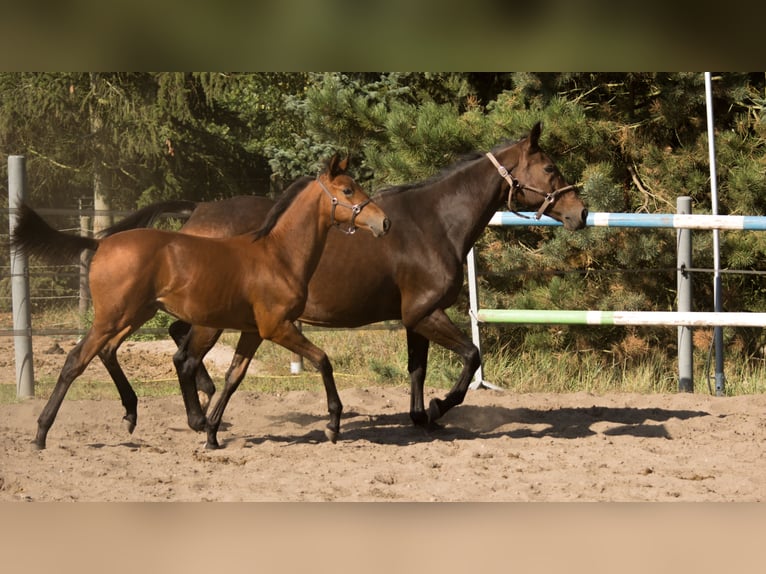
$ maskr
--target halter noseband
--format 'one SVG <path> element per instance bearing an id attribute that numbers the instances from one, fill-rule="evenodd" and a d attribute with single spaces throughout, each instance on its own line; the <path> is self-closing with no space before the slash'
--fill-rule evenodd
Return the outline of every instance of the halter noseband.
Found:
<path id="1" fill-rule="evenodd" d="M 518 191 L 525 190 L 531 191 L 544 197 L 544 200 L 536 213 L 535 217 L 538 221 L 548 208 L 557 200 L 559 196 L 565 193 L 576 189 L 575 185 L 569 185 L 549 193 L 544 192 L 534 187 L 521 183 L 503 166 L 502 166 L 491 152 L 487 152 L 486 155 L 494 165 L 501 176 L 509 183 L 510 187 L 508 198 L 508 209 L 512 212 L 525 218 L 528 218 L 513 210 L 511 206 L 514 194 Z"/>
<path id="2" fill-rule="evenodd" d="M 364 202 L 354 205 L 347 203 L 340 202 L 335 196 L 333 196 L 317 175 L 316 180 L 322 189 L 330 199 L 332 204 L 331 217 L 331 225 L 335 226 L 341 231 L 347 234 L 352 235 L 356 232 L 357 228 L 355 224 L 356 217 L 360 214 L 363 208 L 372 201 L 371 198 L 367 198 Z M 340 223 L 335 220 L 335 211 L 338 206 L 344 207 L 350 209 L 352 213 L 350 227 L 346 228 L 341 227 Z"/>

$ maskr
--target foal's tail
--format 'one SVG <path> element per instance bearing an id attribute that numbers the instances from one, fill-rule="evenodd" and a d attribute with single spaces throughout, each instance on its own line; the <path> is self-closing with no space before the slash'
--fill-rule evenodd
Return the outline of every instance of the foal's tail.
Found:
<path id="1" fill-rule="evenodd" d="M 139 228 L 147 228 L 152 226 L 157 218 L 164 214 L 179 215 L 188 218 L 197 206 L 196 202 L 184 200 L 170 200 L 149 205 L 124 218 L 112 226 L 99 232 L 97 236 L 100 238 L 104 238 L 119 232 Z"/>
<path id="2" fill-rule="evenodd" d="M 25 203 L 18 210 L 17 224 L 11 236 L 11 246 L 27 254 L 37 256 L 52 262 L 75 259 L 85 250 L 96 250 L 100 244 L 97 239 L 64 233 L 53 228 Z"/>

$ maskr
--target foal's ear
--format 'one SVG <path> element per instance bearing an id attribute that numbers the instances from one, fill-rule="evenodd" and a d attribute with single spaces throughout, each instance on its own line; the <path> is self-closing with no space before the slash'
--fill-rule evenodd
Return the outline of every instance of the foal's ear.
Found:
<path id="1" fill-rule="evenodd" d="M 328 172 L 331 177 L 334 177 L 339 174 L 345 172 L 348 166 L 349 158 L 347 157 L 341 160 L 339 154 L 335 153 L 329 161 L 328 164 Z"/>
<path id="2" fill-rule="evenodd" d="M 539 140 L 541 133 L 542 129 L 542 125 L 540 121 L 539 121 L 534 124 L 531 130 L 529 136 L 529 146 L 530 150 L 537 150 L 539 147 Z"/>

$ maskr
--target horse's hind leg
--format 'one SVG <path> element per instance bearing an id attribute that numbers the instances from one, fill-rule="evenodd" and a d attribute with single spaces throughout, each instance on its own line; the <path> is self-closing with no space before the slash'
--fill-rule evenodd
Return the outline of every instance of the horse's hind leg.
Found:
<path id="1" fill-rule="evenodd" d="M 119 345 L 129 334 L 123 334 L 114 339 L 109 341 L 99 353 L 99 357 L 110 375 L 118 391 L 123 405 L 125 409 L 125 415 L 123 419 L 126 423 L 126 427 L 129 433 L 133 432 L 137 423 L 137 397 L 134 391 L 117 360 L 116 353 Z"/>
<path id="2" fill-rule="evenodd" d="M 206 448 L 215 449 L 220 447 L 217 438 L 217 433 L 226 407 L 231 397 L 243 379 L 253 356 L 262 342 L 262 338 L 256 333 L 242 333 L 230 366 L 226 375 L 224 388 L 208 419 Z"/>
<path id="3" fill-rule="evenodd" d="M 481 364 L 479 351 L 469 338 L 456 327 L 441 309 L 438 309 L 417 323 L 413 328 L 415 332 L 448 349 L 460 355 L 463 362 L 463 368 L 458 380 L 444 399 L 432 399 L 429 405 L 428 414 L 429 422 L 433 422 L 442 416 L 453 407 L 462 403 L 469 387 L 472 377 Z"/>
<path id="4" fill-rule="evenodd" d="M 196 370 L 195 377 L 195 381 L 201 406 L 203 413 L 206 411 L 215 392 L 215 385 L 203 362 L 200 362 Z M 178 320 L 171 324 L 168 330 L 175 343 L 179 348 L 183 344 L 185 338 L 192 328 L 191 324 Z"/>
<path id="5" fill-rule="evenodd" d="M 205 411 L 208 405 L 207 400 L 203 409 L 195 382 L 195 377 L 205 355 L 215 344 L 222 332 L 214 328 L 192 327 L 173 356 L 173 360 L 177 373 L 187 415 L 187 421 L 190 428 L 197 431 L 203 430 L 206 426 Z"/>
<path id="6" fill-rule="evenodd" d="M 408 370 L 410 378 L 411 391 L 410 396 L 410 417 L 414 424 L 422 426 L 428 423 L 428 417 L 425 410 L 424 401 L 424 383 L 427 371 L 427 362 L 429 346 L 429 340 L 421 335 L 407 328 L 408 366 Z"/>
<path id="7" fill-rule="evenodd" d="M 84 370 L 103 345 L 109 339 L 109 335 L 98 333 L 91 329 L 86 335 L 68 354 L 56 384 L 46 404 L 38 418 L 38 428 L 34 443 L 38 449 L 44 449 L 46 445 L 47 434 L 54 421 L 66 394 L 71 384 Z"/>

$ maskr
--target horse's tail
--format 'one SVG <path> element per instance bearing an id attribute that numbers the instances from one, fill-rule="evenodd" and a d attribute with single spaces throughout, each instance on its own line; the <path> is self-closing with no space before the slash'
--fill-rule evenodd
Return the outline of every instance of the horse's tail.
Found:
<path id="1" fill-rule="evenodd" d="M 170 200 L 149 205 L 124 218 L 112 226 L 103 230 L 97 234 L 97 237 L 104 238 L 119 232 L 139 228 L 147 228 L 152 226 L 157 218 L 164 214 L 177 214 L 188 218 L 197 206 L 196 202 L 184 200 Z"/>
<path id="2" fill-rule="evenodd" d="M 37 256 L 52 262 L 57 262 L 61 260 L 78 258 L 81 252 L 85 250 L 96 250 L 100 244 L 97 239 L 64 233 L 53 228 L 26 204 L 22 204 L 18 211 L 17 223 L 11 236 L 11 245 L 24 253 Z"/>

